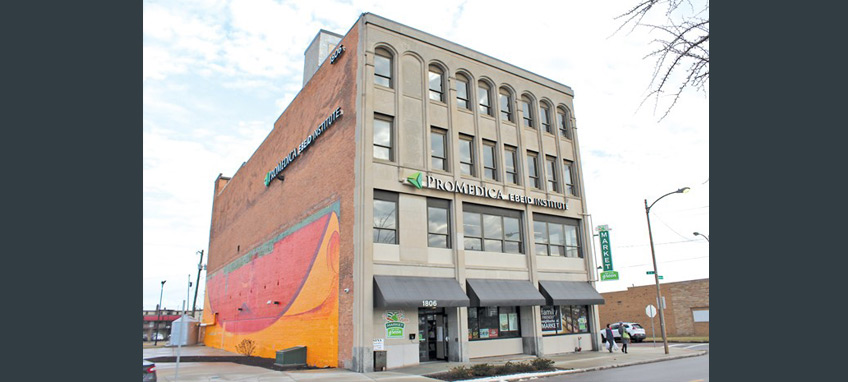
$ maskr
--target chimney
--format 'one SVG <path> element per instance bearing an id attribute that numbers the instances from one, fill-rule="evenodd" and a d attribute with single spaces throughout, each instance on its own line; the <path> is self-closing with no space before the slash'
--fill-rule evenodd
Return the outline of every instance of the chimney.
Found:
<path id="1" fill-rule="evenodd" d="M 305 86 L 309 80 L 335 48 L 341 40 L 343 36 L 321 29 L 312 41 L 304 54 L 303 86 Z"/>

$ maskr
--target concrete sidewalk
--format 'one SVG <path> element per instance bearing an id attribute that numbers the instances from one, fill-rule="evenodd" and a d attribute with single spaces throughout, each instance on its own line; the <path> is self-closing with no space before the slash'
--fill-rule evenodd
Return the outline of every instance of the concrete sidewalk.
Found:
<path id="1" fill-rule="evenodd" d="M 156 363 L 157 371 L 159 381 L 260 381 L 264 382 L 303 381 L 402 381 L 407 382 L 438 380 L 422 376 L 445 371 L 460 365 L 468 366 L 481 363 L 499 365 L 510 361 L 514 362 L 536 358 L 530 355 L 516 355 L 473 359 L 469 362 L 428 362 L 413 366 L 372 373 L 356 373 L 348 370 L 335 368 L 325 369 L 279 371 L 227 362 L 181 362 L 179 366 L 179 375 L 176 379 L 176 363 Z M 567 370 L 475 379 L 475 381 L 506 381 L 529 377 L 533 375 L 541 376 L 590 371 L 703 355 L 706 351 L 688 349 L 674 346 L 670 347 L 670 354 L 664 354 L 663 345 L 642 344 L 638 346 L 631 346 L 628 353 L 601 351 L 587 351 L 546 356 L 546 358 L 553 360 L 556 367 Z M 200 345 L 184 346 L 180 351 L 180 356 L 240 356 L 237 354 Z M 176 356 L 177 348 L 173 347 L 143 349 L 144 359 L 167 356 Z"/>

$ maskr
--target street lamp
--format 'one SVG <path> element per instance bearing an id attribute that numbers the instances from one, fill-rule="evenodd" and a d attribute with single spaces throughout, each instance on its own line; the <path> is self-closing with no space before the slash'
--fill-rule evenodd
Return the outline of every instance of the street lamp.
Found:
<path id="1" fill-rule="evenodd" d="M 164 285 L 166 281 L 167 280 L 162 280 L 161 282 L 160 297 L 160 301 L 158 306 L 157 304 L 157 321 L 155 322 L 154 339 L 154 346 L 156 346 L 158 342 L 158 331 L 159 321 L 161 321 L 161 313 L 162 297 Z"/>
<path id="2" fill-rule="evenodd" d="M 653 263 L 656 288 L 657 292 L 657 302 L 659 306 L 659 310 L 660 322 L 665 354 L 669 354 L 669 349 L 667 340 L 663 309 L 662 298 L 660 293 L 659 274 L 657 271 L 657 266 L 653 241 L 649 213 L 651 208 L 661 199 L 669 195 L 677 193 L 685 193 L 689 191 L 690 187 L 684 187 L 666 194 L 655 200 L 652 204 L 648 205 L 646 198 L 645 203 L 646 215 L 649 232 L 649 237 Z"/>
<path id="3" fill-rule="evenodd" d="M 693 232 L 693 235 L 696 236 L 700 236 L 704 237 L 709 243 L 709 237 L 699 233 L 700 232 Z"/>

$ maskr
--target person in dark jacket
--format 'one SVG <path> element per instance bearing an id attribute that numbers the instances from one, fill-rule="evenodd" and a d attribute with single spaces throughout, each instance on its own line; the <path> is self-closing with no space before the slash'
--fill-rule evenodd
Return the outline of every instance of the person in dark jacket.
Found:
<path id="1" fill-rule="evenodd" d="M 627 346 L 630 342 L 630 338 L 629 334 L 626 330 L 625 326 L 623 322 L 620 322 L 619 325 L 618 330 L 620 335 L 622 346 L 622 351 L 623 353 L 627 353 Z"/>
<path id="2" fill-rule="evenodd" d="M 606 326 L 605 332 L 605 336 L 608 343 L 608 349 L 611 354 L 613 351 L 614 345 L 615 343 L 612 328 L 611 330 L 609 322 Z"/>

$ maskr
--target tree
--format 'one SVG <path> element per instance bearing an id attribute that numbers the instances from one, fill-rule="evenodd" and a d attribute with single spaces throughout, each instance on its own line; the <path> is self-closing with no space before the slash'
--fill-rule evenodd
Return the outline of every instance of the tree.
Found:
<path id="1" fill-rule="evenodd" d="M 660 35 L 651 41 L 654 50 L 642 58 L 654 57 L 656 61 L 648 93 L 642 103 L 651 98 L 655 99 L 655 112 L 661 97 L 668 94 L 672 97 L 671 103 L 660 119 L 665 118 L 676 104 L 681 94 L 688 87 L 707 93 L 709 81 L 709 0 L 704 0 L 704 6 L 697 8 L 691 0 L 640 0 L 639 4 L 614 19 L 623 21 L 619 29 L 632 24 L 631 31 L 638 27 L 648 28 Z M 657 11 L 665 10 L 664 21 L 658 23 L 642 21 L 656 17 Z"/>

